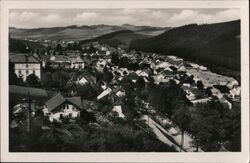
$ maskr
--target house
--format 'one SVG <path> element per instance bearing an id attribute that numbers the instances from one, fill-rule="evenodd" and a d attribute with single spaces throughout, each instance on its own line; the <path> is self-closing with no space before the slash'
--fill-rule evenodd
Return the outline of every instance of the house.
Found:
<path id="1" fill-rule="evenodd" d="M 55 68 L 62 67 L 66 67 L 64 68 L 68 67 L 69 69 L 70 65 L 70 62 L 66 56 L 60 55 L 53 55 L 50 57 L 51 67 Z"/>
<path id="2" fill-rule="evenodd" d="M 209 90 L 211 91 L 212 95 L 217 96 L 219 94 L 221 94 L 219 90 L 217 88 L 213 87 Z"/>
<path id="3" fill-rule="evenodd" d="M 235 87 L 235 88 L 229 91 L 232 98 L 234 98 L 239 97 L 241 92 L 241 88 L 239 87 Z"/>
<path id="4" fill-rule="evenodd" d="M 53 97 L 46 102 L 44 107 L 43 111 L 46 116 L 49 116 L 49 118 L 51 122 L 56 121 L 61 122 L 62 119 L 66 117 L 71 118 L 69 119 L 74 119 L 80 116 L 80 114 L 84 109 L 85 111 L 84 113 L 88 114 L 88 109 L 90 108 L 84 108 L 83 102 L 80 97 L 64 97 L 59 93 Z"/>
<path id="5" fill-rule="evenodd" d="M 17 76 L 18 77 L 22 77 L 25 82 L 26 80 L 26 78 L 31 74 L 35 74 L 40 80 L 41 78 L 42 69 L 41 66 L 42 66 L 40 60 L 39 60 L 33 56 L 26 54 L 15 54 L 17 55 L 12 55 L 10 56 L 10 60 L 13 64 L 14 62 L 14 69 Z"/>
<path id="6" fill-rule="evenodd" d="M 77 57 L 69 57 L 70 65 L 71 63 L 70 68 L 79 69 L 77 70 L 82 69 L 84 68 L 84 62 L 81 58 L 80 56 L 75 56 Z"/>
<path id="7" fill-rule="evenodd" d="M 97 100 L 99 100 L 108 95 L 112 92 L 112 89 L 108 87 L 101 93 L 101 94 L 97 96 Z"/>
<path id="8" fill-rule="evenodd" d="M 195 106 L 198 104 L 210 102 L 208 101 L 211 101 L 211 98 L 209 97 L 204 97 L 206 98 L 197 99 L 189 101 Z"/>
<path id="9" fill-rule="evenodd" d="M 112 111 L 117 112 L 118 113 L 118 117 L 123 118 L 125 118 L 125 116 L 122 111 L 122 103 L 119 101 L 118 101 L 114 103 L 113 106 Z"/>
<path id="10" fill-rule="evenodd" d="M 190 101 L 193 100 L 200 99 L 205 97 L 205 92 L 202 91 L 196 88 L 184 86 L 182 86 L 182 89 L 186 92 L 186 96 Z"/>
<path id="11" fill-rule="evenodd" d="M 87 72 L 84 73 L 80 75 L 79 76 L 77 79 L 76 84 L 84 85 L 88 83 L 92 84 L 96 83 L 96 77 L 93 75 Z"/>
<path id="12" fill-rule="evenodd" d="M 233 81 L 229 81 L 227 84 L 227 87 L 230 89 L 232 89 L 236 86 L 238 86 L 238 81 L 236 80 L 231 80 Z"/>
<path id="13" fill-rule="evenodd" d="M 228 101 L 225 97 L 221 97 L 220 99 L 219 97 L 219 101 L 223 104 L 230 109 L 232 109 L 232 103 Z"/>
<path id="14" fill-rule="evenodd" d="M 120 90 L 116 92 L 116 95 L 119 97 L 124 97 L 126 95 L 124 90 Z"/>
<path id="15" fill-rule="evenodd" d="M 102 72 L 105 66 L 107 65 L 107 61 L 103 59 L 99 59 L 96 64 L 96 69 Z"/>
<path id="16" fill-rule="evenodd" d="M 167 78 L 171 77 L 169 78 L 176 76 L 173 74 L 173 70 L 168 67 L 166 68 L 160 72 L 158 73 L 160 74 L 162 74 L 166 77 L 164 78 L 169 77 Z"/>
<path id="17" fill-rule="evenodd" d="M 155 68 L 157 69 L 162 68 L 166 68 L 172 66 L 167 62 L 162 62 L 158 64 L 158 66 L 157 64 Z"/>
<path id="18" fill-rule="evenodd" d="M 165 83 L 169 81 L 170 79 L 165 77 L 164 75 L 159 73 L 159 74 L 153 76 L 154 82 L 157 84 L 161 83 Z"/>
<path id="19" fill-rule="evenodd" d="M 149 75 L 149 71 L 145 70 L 137 70 L 135 73 L 139 76 L 148 77 Z"/>

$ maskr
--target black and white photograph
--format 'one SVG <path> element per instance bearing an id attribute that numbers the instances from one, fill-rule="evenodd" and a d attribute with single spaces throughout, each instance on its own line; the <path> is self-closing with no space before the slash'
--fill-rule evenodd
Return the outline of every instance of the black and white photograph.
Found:
<path id="1" fill-rule="evenodd" d="M 8 96 L 5 102 L 8 106 L 6 115 L 8 123 L 6 127 L 8 132 L 7 152 L 14 154 L 37 153 L 103 153 L 118 152 L 118 154 L 128 153 L 175 153 L 241 153 L 244 145 L 242 131 L 246 126 L 242 123 L 243 109 L 249 109 L 249 104 L 243 104 L 242 99 L 248 102 L 249 96 L 242 97 L 242 93 L 249 83 L 248 74 L 242 76 L 244 65 L 248 68 L 249 60 L 242 65 L 242 53 L 244 29 L 242 21 L 242 12 L 240 7 L 181 7 L 172 8 L 160 7 L 112 7 L 108 8 L 92 7 L 40 8 L 36 7 L 9 8 L 8 13 L 8 38 L 6 60 L 4 61 L 8 77 L 5 81 Z"/>

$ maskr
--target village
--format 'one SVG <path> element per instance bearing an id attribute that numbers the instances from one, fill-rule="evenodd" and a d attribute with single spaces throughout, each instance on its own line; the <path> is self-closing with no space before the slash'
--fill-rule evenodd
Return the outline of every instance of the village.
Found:
<path id="1" fill-rule="evenodd" d="M 60 42 L 43 40 L 42 43 L 48 47 L 49 46 L 48 50 L 41 52 L 31 52 L 24 54 L 10 54 L 9 60 L 10 72 L 9 86 L 10 106 L 10 127 L 13 131 L 21 127 L 29 132 L 34 124 L 33 122 L 41 116 L 43 117 L 40 126 L 43 130 L 51 130 L 51 124 L 57 124 L 80 123 L 79 119 L 85 123 L 100 126 L 112 125 L 118 121 L 132 121 L 139 120 L 144 124 L 140 126 L 146 130 L 151 130 L 157 139 L 179 151 L 204 151 L 201 146 L 193 146 L 194 136 L 187 130 L 183 133 L 183 127 L 175 117 L 174 106 L 184 101 L 185 104 L 180 106 L 184 108 L 188 107 L 192 109 L 199 109 L 211 102 L 215 102 L 227 110 L 231 110 L 236 106 L 240 106 L 240 83 L 235 78 L 220 75 L 212 72 L 205 66 L 187 61 L 172 55 L 170 56 L 146 52 L 139 52 L 132 50 L 125 50 L 120 47 L 114 47 L 96 42 L 93 42 L 81 45 L 76 41 Z M 158 109 L 167 106 L 159 106 L 152 100 L 160 102 L 161 88 L 169 89 L 162 97 L 169 97 L 173 110 L 169 112 Z M 218 150 L 226 150 L 224 146 L 220 146 Z M 173 104 L 175 98 L 177 104 Z M 24 119 L 22 115 L 26 115 Z"/>

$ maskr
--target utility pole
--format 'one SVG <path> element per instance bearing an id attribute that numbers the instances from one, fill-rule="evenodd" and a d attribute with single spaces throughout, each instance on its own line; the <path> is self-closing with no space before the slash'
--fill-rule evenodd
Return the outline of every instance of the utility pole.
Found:
<path id="1" fill-rule="evenodd" d="M 28 102 L 27 117 L 27 132 L 30 133 L 31 131 L 31 114 L 30 116 L 31 110 L 31 104 L 30 93 L 28 90 Z"/>

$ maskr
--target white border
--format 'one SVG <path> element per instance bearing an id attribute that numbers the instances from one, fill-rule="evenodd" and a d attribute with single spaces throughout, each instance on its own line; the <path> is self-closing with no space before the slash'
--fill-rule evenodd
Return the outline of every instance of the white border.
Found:
<path id="1" fill-rule="evenodd" d="M 0 1 L 1 3 L 1 50 L 1 161 L 9 162 L 13 161 L 24 162 L 44 161 L 49 162 L 218 162 L 247 163 L 249 158 L 249 77 L 249 19 L 248 15 L 249 11 L 247 0 L 221 1 L 156 1 L 150 0 L 144 1 L 140 0 L 134 1 L 89 1 L 61 1 Z M 12 153 L 8 152 L 8 82 L 8 13 L 9 9 L 14 9 L 14 8 L 18 9 L 33 8 L 33 9 L 38 8 L 83 8 L 241 8 L 241 73 L 242 95 L 242 152 L 221 152 L 199 153 L 157 153 L 153 152 L 147 153 Z"/>

